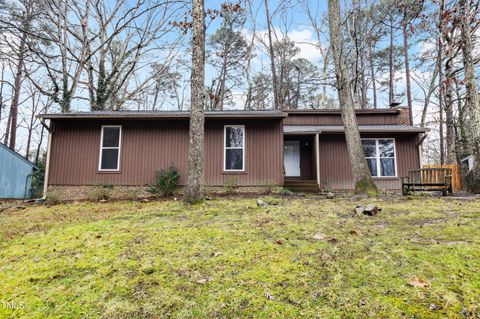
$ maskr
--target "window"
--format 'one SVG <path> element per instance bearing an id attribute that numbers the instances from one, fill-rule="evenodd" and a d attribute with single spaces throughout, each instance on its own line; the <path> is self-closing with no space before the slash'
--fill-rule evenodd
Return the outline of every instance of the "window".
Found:
<path id="1" fill-rule="evenodd" d="M 121 126 L 102 126 L 101 137 L 99 169 L 101 171 L 119 171 L 120 157 L 121 133 Z"/>
<path id="2" fill-rule="evenodd" d="M 365 156 L 372 176 L 377 177 L 396 177 L 396 164 L 395 147 L 395 143 L 394 139 L 362 139 L 362 143 L 364 151 Z"/>
<path id="3" fill-rule="evenodd" d="M 224 157 L 224 171 L 244 171 L 245 145 L 245 127 L 242 125 L 236 125 L 234 126 L 225 126 L 224 131 L 224 150 L 225 148 Z"/>

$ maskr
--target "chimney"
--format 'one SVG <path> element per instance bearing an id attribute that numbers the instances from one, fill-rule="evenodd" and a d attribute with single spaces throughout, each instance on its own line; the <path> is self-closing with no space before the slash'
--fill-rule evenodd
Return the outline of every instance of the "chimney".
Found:
<path id="1" fill-rule="evenodd" d="M 405 106 L 401 106 L 403 107 L 394 107 L 400 111 L 400 112 L 398 115 L 398 119 L 397 121 L 399 125 L 412 125 L 414 124 L 410 123 L 410 114 L 409 107 Z"/>

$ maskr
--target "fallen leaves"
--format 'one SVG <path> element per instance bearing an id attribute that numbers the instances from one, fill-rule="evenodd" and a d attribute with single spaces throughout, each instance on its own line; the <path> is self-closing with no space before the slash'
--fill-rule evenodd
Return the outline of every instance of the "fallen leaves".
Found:
<path id="1" fill-rule="evenodd" d="M 275 299 L 275 297 L 269 293 L 265 293 L 265 297 L 269 300 L 274 301 Z"/>
<path id="2" fill-rule="evenodd" d="M 317 240 L 323 240 L 327 237 L 326 236 L 320 233 L 315 234 L 312 238 L 312 239 Z"/>
<path id="3" fill-rule="evenodd" d="M 415 276 L 413 277 L 412 277 L 408 283 L 409 286 L 416 288 L 424 288 L 428 286 L 428 283 L 422 278 L 420 278 Z"/>

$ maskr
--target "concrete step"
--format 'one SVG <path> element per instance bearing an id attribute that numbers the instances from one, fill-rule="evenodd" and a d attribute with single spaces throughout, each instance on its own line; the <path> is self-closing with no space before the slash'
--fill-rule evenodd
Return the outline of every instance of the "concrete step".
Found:
<path id="1" fill-rule="evenodd" d="M 285 183 L 297 184 L 298 183 L 312 183 L 317 184 L 317 181 L 315 180 L 310 180 L 294 179 L 285 179 Z"/>
<path id="2" fill-rule="evenodd" d="M 318 188 L 293 188 L 285 187 L 289 190 L 296 193 L 319 193 L 321 190 Z"/>
<path id="3" fill-rule="evenodd" d="M 284 187 L 294 192 L 316 193 L 321 191 L 319 190 L 318 184 L 316 180 L 285 180 Z"/>

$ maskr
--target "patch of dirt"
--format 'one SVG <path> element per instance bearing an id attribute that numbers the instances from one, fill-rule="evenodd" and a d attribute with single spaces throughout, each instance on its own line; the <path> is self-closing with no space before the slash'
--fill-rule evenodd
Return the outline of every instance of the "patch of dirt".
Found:
<path id="1" fill-rule="evenodd" d="M 262 226 L 263 226 L 272 222 L 274 220 L 271 218 L 263 218 L 265 219 L 258 220 L 257 219 L 256 224 L 261 227 Z"/>
<path id="2" fill-rule="evenodd" d="M 450 241 L 438 240 L 432 239 L 433 242 L 437 244 L 442 245 L 452 246 L 464 244 L 469 245 L 474 243 L 474 242 L 466 240 L 454 240 Z"/>
<path id="3" fill-rule="evenodd" d="M 400 211 L 392 211 L 390 214 L 394 216 L 404 216 L 412 214 L 407 210 L 402 210 Z"/>
<path id="4" fill-rule="evenodd" d="M 434 225 L 444 223 L 448 221 L 447 219 L 441 218 L 427 218 L 423 219 L 415 219 L 404 221 L 405 225 L 418 226 L 422 227 L 428 225 Z"/>

